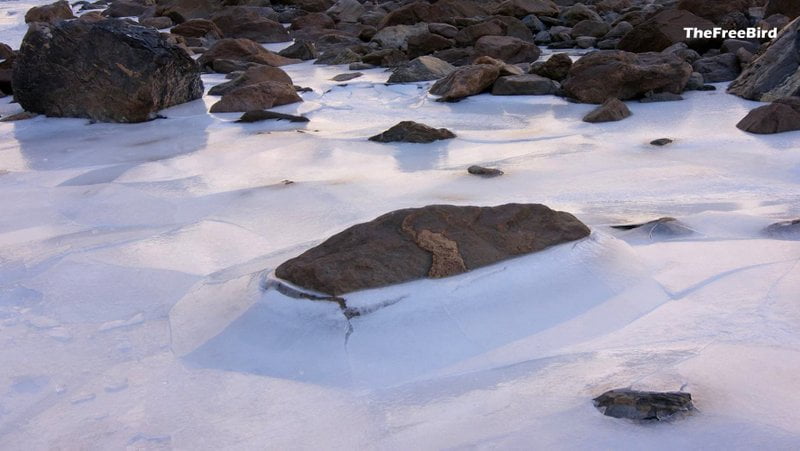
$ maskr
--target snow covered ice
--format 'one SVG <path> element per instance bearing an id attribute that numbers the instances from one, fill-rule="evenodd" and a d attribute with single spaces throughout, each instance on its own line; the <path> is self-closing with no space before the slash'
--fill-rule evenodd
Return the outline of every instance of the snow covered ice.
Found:
<path id="1" fill-rule="evenodd" d="M 590 125 L 580 120 L 594 106 L 573 104 L 552 96 L 472 97 L 455 104 L 433 102 L 425 83 L 387 86 L 382 68 L 341 85 L 329 79 L 348 68 L 305 63 L 283 67 L 297 85 L 312 87 L 302 103 L 274 109 L 283 113 L 308 115 L 310 123 L 233 123 L 239 114 L 208 115 L 209 97 L 163 111 L 164 119 L 138 124 L 89 124 L 86 120 L 44 118 L 0 124 L 0 420 L 0 449 L 542 449 L 799 449 L 800 438 L 800 241 L 769 239 L 761 230 L 774 222 L 800 217 L 800 132 L 758 137 L 737 130 L 734 125 L 757 104 L 726 94 L 722 83 L 712 92 L 687 92 L 683 102 L 628 104 L 634 115 L 622 122 Z M 572 213 L 593 229 L 589 238 L 450 278 L 414 282 L 346 295 L 348 306 L 363 313 L 348 320 L 336 304 L 291 298 L 270 287 L 274 267 L 342 229 L 396 209 L 434 204 L 496 205 L 511 202 L 535 202 Z M 590 400 L 608 389 L 630 386 L 638 390 L 690 390 L 698 410 L 681 421 L 646 425 L 600 416 Z M 371 143 L 365 139 L 405 119 L 454 130 L 458 138 L 428 145 Z M 695 232 L 690 236 L 668 237 L 612 229 L 609 225 L 642 222 L 665 216 L 676 217 Z M 21 17 L 34 2 L 0 2 L 0 41 L 17 47 L 25 30 Z M 472 164 L 503 168 L 504 177 L 486 179 L 466 174 Z M 0 100 L 0 116 L 21 111 L 8 97 Z M 203 75 L 206 90 L 225 79 L 220 75 Z M 665 148 L 648 144 L 664 136 L 676 141 Z"/>

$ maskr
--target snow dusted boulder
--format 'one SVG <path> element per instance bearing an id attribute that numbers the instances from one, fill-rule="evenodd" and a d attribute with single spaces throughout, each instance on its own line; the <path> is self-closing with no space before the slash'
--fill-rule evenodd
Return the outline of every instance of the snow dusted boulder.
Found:
<path id="1" fill-rule="evenodd" d="M 354 226 L 330 238 L 318 246 L 280 265 L 275 272 L 277 276 L 304 288 L 335 295 L 406 282 L 427 277 L 438 278 L 455 275 L 513 257 L 535 252 L 559 244 L 581 239 L 589 235 L 590 229 L 569 213 L 555 211 L 541 204 L 509 204 L 495 207 L 467 207 L 440 205 L 394 211 L 369 222 Z"/>
<path id="2" fill-rule="evenodd" d="M 71 8 L 66 0 L 61 0 L 54 3 L 31 8 L 25 15 L 25 22 L 28 23 L 36 22 L 49 23 L 53 24 L 61 21 L 75 18 Z"/>
<path id="3" fill-rule="evenodd" d="M 678 94 L 683 92 L 693 71 L 692 66 L 672 54 L 652 53 L 637 54 L 621 51 L 597 51 L 588 54 L 574 63 L 563 85 L 565 94 L 582 102 L 599 104 L 612 97 L 624 100 L 638 98 L 651 91 Z"/>
<path id="4" fill-rule="evenodd" d="M 692 397 L 690 393 L 680 392 L 660 392 L 638 391 L 627 389 L 609 390 L 593 400 L 595 405 L 603 414 L 616 418 L 624 418 L 636 420 L 665 420 L 677 414 L 687 412 L 693 409 Z"/>
<path id="5" fill-rule="evenodd" d="M 771 104 L 759 107 L 749 112 L 748 115 L 737 124 L 737 128 L 751 133 L 760 134 L 772 134 L 800 130 L 800 97 L 786 97 L 788 98 L 779 99 Z"/>
<path id="6" fill-rule="evenodd" d="M 203 92 L 199 68 L 189 55 L 178 46 L 170 43 L 157 30 L 133 24 L 123 20 L 110 19 L 98 22 L 66 21 L 54 25 L 34 24 L 24 38 L 13 70 L 13 89 L 16 100 L 28 111 L 59 117 L 80 117 L 109 122 L 141 122 L 154 118 L 159 110 L 200 98 Z"/>
<path id="7" fill-rule="evenodd" d="M 767 101 L 773 101 L 783 97 L 800 95 L 800 19 L 796 19 L 782 30 L 776 39 L 771 42 L 765 51 L 754 60 L 729 87 L 728 92 L 750 100 Z"/>

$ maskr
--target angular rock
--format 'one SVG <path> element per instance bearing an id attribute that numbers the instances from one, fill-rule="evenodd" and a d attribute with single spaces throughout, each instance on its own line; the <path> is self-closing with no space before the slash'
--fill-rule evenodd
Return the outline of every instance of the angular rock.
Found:
<path id="1" fill-rule="evenodd" d="M 527 62 L 533 62 L 537 60 L 541 54 L 540 50 L 535 44 L 524 41 L 520 39 L 508 36 L 484 36 L 476 41 L 474 48 L 475 56 L 488 56 L 512 64 Z"/>
<path id="2" fill-rule="evenodd" d="M 455 70 L 445 77 L 437 81 L 431 88 L 429 92 L 434 95 L 441 96 L 441 101 L 457 101 L 466 97 L 479 94 L 491 86 L 500 75 L 500 70 L 496 65 L 482 64 L 476 64 L 461 67 Z"/>
<path id="3" fill-rule="evenodd" d="M 427 277 L 444 277 L 458 274 L 514 257 L 543 250 L 552 246 L 581 239 L 589 235 L 590 230 L 571 214 L 554 211 L 543 205 L 533 204 L 509 204 L 495 207 L 466 207 L 438 205 L 394 211 L 369 222 L 354 226 L 330 238 L 321 244 L 280 265 L 275 272 L 278 277 L 304 288 L 334 295 L 406 282 Z"/>
<path id="4" fill-rule="evenodd" d="M 16 99 L 25 110 L 57 117 L 80 117 L 112 122 L 139 122 L 153 119 L 159 110 L 200 98 L 204 92 L 198 66 L 184 50 L 170 43 L 156 30 L 116 19 L 110 19 L 98 22 L 65 21 L 52 25 L 40 24 L 32 25 L 22 43 L 13 71 L 13 90 Z"/>
<path id="5" fill-rule="evenodd" d="M 493 85 L 492 90 L 492 95 L 551 95 L 557 93 L 560 87 L 558 83 L 548 78 L 532 74 L 526 74 L 522 75 L 504 76 L 498 78 Z"/>
<path id="6" fill-rule="evenodd" d="M 268 120 L 285 120 L 291 122 L 298 123 L 309 122 L 308 118 L 304 116 L 299 116 L 291 115 L 269 111 L 259 110 L 245 112 L 236 122 L 241 123 L 253 123 Z"/>
<path id="7" fill-rule="evenodd" d="M 278 52 L 279 55 L 288 58 L 296 59 L 305 61 L 317 58 L 319 54 L 313 42 L 306 41 L 297 41 L 288 47 Z"/>
<path id="8" fill-rule="evenodd" d="M 565 53 L 558 53 L 551 56 L 549 59 L 542 63 L 531 67 L 531 71 L 532 73 L 558 81 L 563 81 L 567 76 L 573 64 L 573 62 L 569 55 Z"/>
<path id="9" fill-rule="evenodd" d="M 737 124 L 737 128 L 751 133 L 760 134 L 773 134 L 800 130 L 800 97 L 786 97 L 788 98 L 779 99 L 768 105 L 759 107 L 751 111 Z"/>
<path id="10" fill-rule="evenodd" d="M 388 79 L 388 83 L 404 83 L 436 80 L 446 76 L 455 70 L 454 66 L 438 58 L 431 56 L 421 56 L 409 62 L 396 68 Z"/>
<path id="11" fill-rule="evenodd" d="M 267 50 L 257 43 L 248 39 L 236 39 L 226 38 L 216 42 L 198 59 L 198 63 L 203 67 L 213 67 L 214 61 L 220 59 L 250 63 L 262 64 L 276 67 L 291 64 L 295 64 L 300 62 L 300 60 L 288 58 L 279 55 Z"/>
<path id="12" fill-rule="evenodd" d="M 277 106 L 299 102 L 302 102 L 302 98 L 298 95 L 294 87 L 289 84 L 271 81 L 266 81 L 254 84 L 242 86 L 224 95 L 221 100 L 214 104 L 210 110 L 211 113 L 244 112 L 266 109 Z"/>
<path id="13" fill-rule="evenodd" d="M 566 95 L 582 102 L 599 104 L 612 97 L 624 100 L 639 97 L 650 91 L 680 94 L 684 89 L 693 71 L 691 66 L 674 55 L 655 53 L 636 54 L 620 51 L 597 51 L 585 55 L 573 64 L 568 77 L 562 86 Z"/>
<path id="14" fill-rule="evenodd" d="M 266 81 L 270 81 L 293 85 L 293 81 L 286 72 L 276 67 L 261 65 L 257 65 L 247 69 L 245 72 L 227 82 L 219 84 L 210 89 L 208 94 L 211 95 L 223 96 L 240 87 L 255 84 Z"/>
<path id="15" fill-rule="evenodd" d="M 456 43 L 451 39 L 449 39 L 437 34 L 426 32 L 421 34 L 410 36 L 407 42 L 407 50 L 409 57 L 414 58 L 425 55 L 428 55 L 437 51 L 447 49 L 453 47 Z"/>
<path id="16" fill-rule="evenodd" d="M 53 24 L 57 23 L 61 21 L 75 18 L 71 8 L 66 0 L 61 0 L 51 4 L 34 7 L 27 11 L 25 15 L 25 22 L 30 23 L 37 22 Z"/>
<path id="17" fill-rule="evenodd" d="M 616 418 L 625 418 L 635 420 L 665 420 L 675 415 L 693 410 L 692 396 L 688 393 L 682 392 L 658 392 L 638 391 L 627 389 L 616 389 L 604 393 L 593 400 L 594 404 L 604 415 Z"/>
<path id="18" fill-rule="evenodd" d="M 436 129 L 429 126 L 411 121 L 403 121 L 380 134 L 370 137 L 370 141 L 386 143 L 395 142 L 422 143 L 428 143 L 440 140 L 452 139 L 457 136 L 445 128 Z"/>
<path id="19" fill-rule="evenodd" d="M 586 115 L 583 119 L 584 122 L 595 123 L 600 123 L 618 121 L 622 120 L 632 115 L 631 111 L 628 108 L 623 102 L 615 98 L 610 98 L 601 105 Z"/>
<path id="20" fill-rule="evenodd" d="M 692 64 L 694 71 L 703 75 L 704 83 L 713 83 L 731 81 L 737 78 L 741 71 L 738 57 L 734 54 L 728 53 L 724 53 L 719 55 L 711 57 L 699 59 Z"/>
<path id="21" fill-rule="evenodd" d="M 728 92 L 747 99 L 769 102 L 785 97 L 800 95 L 800 19 L 795 19 L 791 24 L 787 25 L 769 45 L 741 74 L 728 88 Z"/>
<path id="22" fill-rule="evenodd" d="M 289 32 L 279 23 L 264 16 L 263 8 L 242 6 L 234 6 L 225 8 L 210 18 L 227 37 L 249 39 L 261 43 L 275 43 L 292 41 Z"/>
<path id="23" fill-rule="evenodd" d="M 665 10 L 648 20 L 636 26 L 622 38 L 618 45 L 618 49 L 636 53 L 649 52 L 659 52 L 679 42 L 688 42 L 691 48 L 695 46 L 707 48 L 714 44 L 713 40 L 702 39 L 698 40 L 687 39 L 684 27 L 697 28 L 703 30 L 712 29 L 716 27 L 714 23 L 683 10 Z"/>

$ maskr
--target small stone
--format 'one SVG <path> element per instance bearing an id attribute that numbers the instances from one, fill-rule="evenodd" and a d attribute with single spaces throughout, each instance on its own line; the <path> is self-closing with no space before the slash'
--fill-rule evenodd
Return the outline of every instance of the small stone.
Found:
<path id="1" fill-rule="evenodd" d="M 641 103 L 652 103 L 661 102 L 680 101 L 684 99 L 681 95 L 665 92 L 661 93 L 651 93 L 644 95 L 646 96 L 638 101 Z"/>
<path id="2" fill-rule="evenodd" d="M 673 141 L 672 139 L 666 138 L 662 138 L 654 140 L 649 143 L 654 146 L 665 146 L 672 143 Z"/>
<path id="3" fill-rule="evenodd" d="M 500 176 L 505 173 L 501 170 L 493 168 L 488 168 L 477 165 L 472 165 L 467 170 L 469 174 L 477 175 L 489 178 L 494 177 Z"/>
<path id="4" fill-rule="evenodd" d="M 635 420 L 663 420 L 668 419 L 676 414 L 683 413 L 693 410 L 692 397 L 690 393 L 680 392 L 660 392 L 638 391 L 627 389 L 616 389 L 604 393 L 593 400 L 594 404 L 604 415 L 616 418 L 625 418 Z"/>

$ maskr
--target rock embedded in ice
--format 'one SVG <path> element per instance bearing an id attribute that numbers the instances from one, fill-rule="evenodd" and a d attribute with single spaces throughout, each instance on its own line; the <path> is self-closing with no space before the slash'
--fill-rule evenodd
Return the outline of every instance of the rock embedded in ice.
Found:
<path id="1" fill-rule="evenodd" d="M 67 0 L 61 0 L 51 4 L 34 7 L 27 11 L 25 15 L 25 22 L 30 23 L 37 22 L 54 24 L 66 20 L 75 18 Z"/>
<path id="2" fill-rule="evenodd" d="M 800 59 L 798 55 L 800 48 L 800 21 L 796 20 L 781 30 L 779 34 L 741 74 L 728 88 L 728 92 L 750 100 L 767 101 L 774 101 L 784 97 L 800 95 Z"/>
<path id="3" fill-rule="evenodd" d="M 437 81 L 430 89 L 430 94 L 441 96 L 441 101 L 455 101 L 460 100 L 466 97 L 479 94 L 491 86 L 497 79 L 500 75 L 500 70 L 497 66 L 488 64 L 475 64 L 461 67 L 452 72 L 447 76 Z"/>
<path id="4" fill-rule="evenodd" d="M 625 103 L 615 98 L 611 98 L 586 115 L 583 119 L 584 122 L 597 123 L 619 121 L 633 115 Z"/>
<path id="5" fill-rule="evenodd" d="M 685 99 L 681 95 L 667 92 L 663 92 L 655 93 L 649 92 L 651 93 L 646 93 L 644 97 L 638 100 L 641 103 L 653 103 L 666 102 L 681 101 Z"/>
<path id="6" fill-rule="evenodd" d="M 469 174 L 482 176 L 488 178 L 500 176 L 504 174 L 504 171 L 494 168 L 490 168 L 474 165 L 467 168 Z"/>
<path id="7" fill-rule="evenodd" d="M 539 251 L 549 247 L 583 238 L 590 234 L 589 228 L 569 213 L 555 211 L 541 204 L 508 204 L 494 207 L 469 207 L 438 205 L 394 211 L 369 222 L 356 225 L 330 238 L 321 244 L 282 264 L 276 270 L 276 276 L 304 288 L 334 295 L 410 281 L 427 277 L 443 277 L 461 273 L 513 257 Z"/>
<path id="8" fill-rule="evenodd" d="M 214 104 L 210 109 L 211 113 L 242 112 L 271 108 L 274 106 L 284 105 L 303 101 L 297 93 L 295 89 L 292 85 L 285 83 L 270 81 L 265 81 L 254 84 L 242 86 L 235 89 L 224 95 L 221 100 Z"/>
<path id="9" fill-rule="evenodd" d="M 423 124 L 411 121 L 402 121 L 389 129 L 379 134 L 369 138 L 370 141 L 386 143 L 396 142 L 419 143 L 430 143 L 435 141 L 455 138 L 457 136 L 452 132 L 444 128 L 437 129 Z"/>
<path id="10" fill-rule="evenodd" d="M 651 145 L 656 146 L 665 146 L 669 144 L 673 143 L 673 140 L 668 138 L 660 138 L 650 142 Z"/>
<path id="11" fill-rule="evenodd" d="M 159 110 L 200 98 L 204 92 L 198 66 L 184 50 L 170 43 L 156 30 L 117 19 L 110 19 L 98 22 L 66 21 L 53 25 L 33 24 L 25 37 L 14 65 L 13 76 L 13 87 L 15 98 L 25 110 L 57 117 L 80 117 L 109 122 L 140 122 L 153 119 Z"/>
<path id="12" fill-rule="evenodd" d="M 787 97 L 777 100 L 770 104 L 759 107 L 752 110 L 737 124 L 737 128 L 751 133 L 760 134 L 773 134 L 800 130 L 800 97 Z"/>
<path id="13" fill-rule="evenodd" d="M 664 217 L 644 223 L 610 226 L 618 230 L 637 230 L 645 233 L 650 237 L 655 236 L 676 237 L 690 235 L 694 233 L 692 229 L 676 219 L 671 217 Z"/>
<path id="14" fill-rule="evenodd" d="M 616 418 L 625 418 L 635 420 L 665 420 L 677 414 L 694 410 L 691 393 L 681 392 L 661 392 L 639 391 L 628 389 L 615 389 L 604 393 L 593 400 L 594 404 L 604 415 Z"/>
<path id="15" fill-rule="evenodd" d="M 772 238 L 796 240 L 800 240 L 800 218 L 795 220 L 780 222 L 773 224 L 765 228 L 764 233 Z"/>
<path id="16" fill-rule="evenodd" d="M 271 111 L 255 110 L 246 112 L 235 122 L 244 123 L 251 123 L 269 120 L 286 120 L 290 122 L 309 122 L 309 118 L 302 116 L 297 116 L 274 112 Z"/>
<path id="17" fill-rule="evenodd" d="M 359 72 L 354 72 L 350 73 L 345 73 L 339 74 L 331 78 L 332 81 L 341 82 L 347 81 L 363 76 L 363 73 Z"/>
<path id="18" fill-rule="evenodd" d="M 581 102 L 600 104 L 613 97 L 623 100 L 634 99 L 652 91 L 679 94 L 683 91 L 693 71 L 690 65 L 676 56 L 669 54 L 650 53 L 638 54 L 621 51 L 597 51 L 588 54 L 575 62 L 563 84 L 564 94 Z"/>

